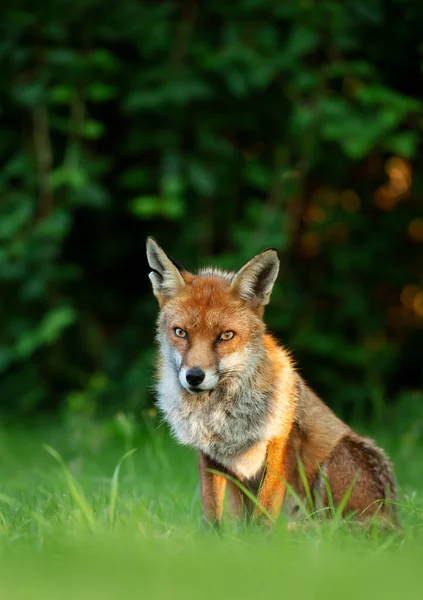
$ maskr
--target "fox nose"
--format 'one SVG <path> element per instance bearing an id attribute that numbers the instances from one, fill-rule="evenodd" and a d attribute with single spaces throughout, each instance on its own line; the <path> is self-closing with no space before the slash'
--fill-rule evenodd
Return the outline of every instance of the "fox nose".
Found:
<path id="1" fill-rule="evenodd" d="M 190 368 L 186 373 L 186 379 L 189 384 L 193 386 L 197 386 L 201 384 L 203 381 L 205 377 L 205 373 L 199 368 Z"/>

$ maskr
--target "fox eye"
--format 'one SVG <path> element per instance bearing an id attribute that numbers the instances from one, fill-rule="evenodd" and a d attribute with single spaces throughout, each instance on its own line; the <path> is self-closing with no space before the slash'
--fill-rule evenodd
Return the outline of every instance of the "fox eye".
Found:
<path id="1" fill-rule="evenodd" d="M 232 339 L 234 337 L 235 333 L 232 331 L 229 330 L 224 332 L 218 337 L 219 341 L 228 341 Z"/>
<path id="2" fill-rule="evenodd" d="M 175 328 L 174 329 L 174 333 L 176 337 L 181 338 L 186 338 L 187 336 L 187 332 L 181 328 L 177 327 Z"/>

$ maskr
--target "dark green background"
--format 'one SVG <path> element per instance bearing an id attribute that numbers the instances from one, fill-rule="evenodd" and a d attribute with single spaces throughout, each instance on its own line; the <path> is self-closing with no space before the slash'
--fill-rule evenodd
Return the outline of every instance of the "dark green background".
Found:
<path id="1" fill-rule="evenodd" d="M 423 317 L 422 85 L 423 11 L 421 0 L 308 0 L 174 1 L 44 0 L 39 3 L 18 1 L 2 4 L 0 24 L 1 161 L 0 176 L 0 398 L 3 411 L 21 418 L 52 409 L 89 414 L 116 411 L 140 413 L 152 403 L 153 325 L 157 310 L 150 288 L 144 252 L 145 236 L 152 235 L 188 269 L 211 263 L 234 269 L 266 246 L 279 248 L 283 265 L 266 318 L 271 329 L 293 352 L 305 377 L 337 411 L 350 418 L 383 418 L 389 404 L 421 412 Z"/>

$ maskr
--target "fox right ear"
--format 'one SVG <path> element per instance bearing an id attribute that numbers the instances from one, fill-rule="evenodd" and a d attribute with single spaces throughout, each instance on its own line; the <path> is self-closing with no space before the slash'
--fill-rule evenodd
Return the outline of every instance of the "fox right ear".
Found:
<path id="1" fill-rule="evenodd" d="M 154 294 L 161 305 L 168 299 L 178 294 L 185 285 L 185 283 L 180 271 L 184 269 L 172 260 L 152 237 L 148 237 L 146 244 L 147 258 L 151 270 L 149 277 L 152 284 Z"/>
<path id="2" fill-rule="evenodd" d="M 269 303 L 270 295 L 278 273 L 280 263 L 278 253 L 275 249 L 270 248 L 261 252 L 248 262 L 235 276 L 230 287 L 246 302 L 261 313 L 263 312 L 264 306 Z"/>

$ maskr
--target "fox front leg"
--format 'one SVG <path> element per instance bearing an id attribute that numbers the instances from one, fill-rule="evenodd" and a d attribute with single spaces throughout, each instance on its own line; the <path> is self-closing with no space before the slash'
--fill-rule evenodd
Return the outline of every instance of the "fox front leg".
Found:
<path id="1" fill-rule="evenodd" d="M 226 478 L 222 475 L 210 472 L 210 469 L 222 470 L 221 468 L 212 461 L 208 456 L 199 451 L 199 468 L 201 492 L 201 496 L 203 515 L 207 522 L 214 526 L 218 526 L 222 519 L 224 499 L 226 486 Z"/>
<path id="2" fill-rule="evenodd" d="M 253 514 L 253 521 L 265 521 L 269 524 L 273 524 L 280 512 L 285 496 L 286 489 L 285 486 L 287 468 L 286 453 L 286 440 L 275 439 L 270 441 L 267 450 L 267 462 L 265 475 L 258 495 L 258 502 L 260 506 L 256 505 Z M 263 507 L 269 516 L 268 518 L 260 507 Z"/>
<path id="3" fill-rule="evenodd" d="M 248 520 L 252 511 L 252 502 L 242 491 L 235 482 L 228 480 L 227 485 L 229 494 L 228 501 L 229 514 L 234 521 L 241 521 Z"/>

